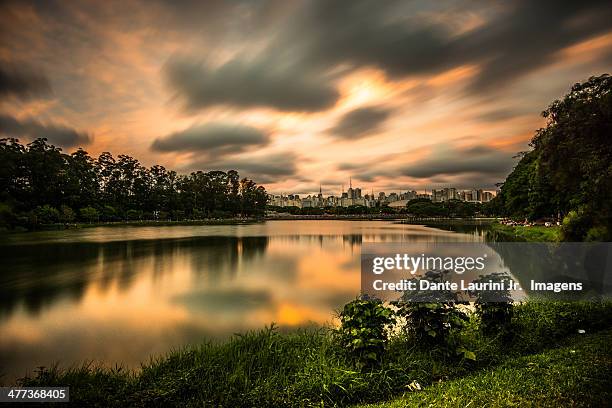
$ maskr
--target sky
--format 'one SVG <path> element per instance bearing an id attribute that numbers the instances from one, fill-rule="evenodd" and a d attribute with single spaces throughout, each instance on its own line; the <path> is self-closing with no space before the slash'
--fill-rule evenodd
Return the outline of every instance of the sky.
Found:
<path id="1" fill-rule="evenodd" d="M 75 1 L 0 1 L 0 137 L 16 137 L 24 143 L 41 136 L 70 153 L 80 146 L 94 156 L 106 151 L 134 156 L 147 166 L 158 164 L 185 174 L 195 170 L 235 169 L 275 193 L 311 193 L 338 194 L 349 182 L 367 192 L 450 187 L 494 189 L 515 166 L 517 152 L 525 151 L 534 132 L 546 124 L 540 114 L 552 101 L 564 95 L 573 84 L 612 70 L 612 6 L 606 1 L 405 1 L 249 0 L 174 2 L 170 0 Z"/>

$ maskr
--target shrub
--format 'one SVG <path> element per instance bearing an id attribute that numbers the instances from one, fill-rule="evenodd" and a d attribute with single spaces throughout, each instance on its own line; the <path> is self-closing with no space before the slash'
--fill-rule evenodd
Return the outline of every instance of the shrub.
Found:
<path id="1" fill-rule="evenodd" d="M 95 208 L 91 207 L 87 207 L 80 209 L 79 213 L 81 217 L 85 220 L 89 222 L 93 222 L 98 220 L 99 216 L 98 212 Z"/>
<path id="2" fill-rule="evenodd" d="M 128 219 L 128 220 L 132 221 L 136 220 L 140 220 L 142 217 L 142 211 L 131 209 L 132 210 L 128 210 L 126 214 Z"/>
<path id="3" fill-rule="evenodd" d="M 341 325 L 338 331 L 341 346 L 356 363 L 359 368 L 376 366 L 381 362 L 387 339 L 387 327 L 395 322 L 392 310 L 384 306 L 379 299 L 358 298 L 344 306 L 343 310 L 340 314 Z"/>
<path id="4" fill-rule="evenodd" d="M 471 295 L 478 297 L 475 303 L 476 313 L 480 320 L 480 330 L 486 335 L 492 335 L 499 334 L 506 339 L 511 335 L 511 327 L 513 312 L 512 298 L 508 289 L 502 290 L 487 290 L 470 292 Z M 502 273 L 492 273 L 481 277 L 473 281 L 475 283 L 483 283 L 487 282 L 500 283 L 510 279 L 509 275 Z M 504 284 L 504 289 L 510 285 Z"/>
<path id="5" fill-rule="evenodd" d="M 60 221 L 65 223 L 69 223 L 75 220 L 75 214 L 73 210 L 69 206 L 63 205 L 60 208 Z"/>
<path id="6" fill-rule="evenodd" d="M 585 241 L 594 242 L 601 242 L 610 240 L 610 232 L 606 226 L 596 226 L 589 229 L 586 234 Z"/>
<path id="7" fill-rule="evenodd" d="M 49 205 L 43 205 L 45 206 L 40 206 L 35 209 L 34 213 L 36 217 L 36 222 L 42 224 L 48 224 L 55 223 L 59 221 L 60 215 L 59 211 L 55 208 Z"/>
<path id="8" fill-rule="evenodd" d="M 117 212 L 115 208 L 109 205 L 105 205 L 102 209 L 102 213 L 101 215 L 104 221 L 117 221 L 119 218 L 117 214 Z"/>
<path id="9" fill-rule="evenodd" d="M 582 208 L 578 210 L 572 210 L 564 217 L 561 229 L 561 241 L 578 242 L 583 241 L 588 232 L 592 226 L 592 217 L 587 214 Z"/>
<path id="10" fill-rule="evenodd" d="M 18 223 L 18 216 L 13 210 L 11 206 L 5 203 L 0 203 L 0 227 L 11 228 Z"/>
<path id="11" fill-rule="evenodd" d="M 468 315 L 457 307 L 459 303 L 459 293 L 448 290 L 428 291 L 418 291 L 406 292 L 399 301 L 393 302 L 397 309 L 396 314 L 406 320 L 404 330 L 408 336 L 412 337 L 420 347 L 431 347 L 448 355 L 463 354 L 472 358 L 472 353 L 462 347 L 455 338 L 450 337 L 451 332 L 461 329 L 469 319 Z M 447 271 L 428 271 L 423 279 L 438 283 L 444 282 Z M 421 286 L 417 282 L 417 287 Z"/>
<path id="12" fill-rule="evenodd" d="M 420 344 L 424 346 L 445 346 L 452 330 L 462 328 L 469 317 L 452 303 L 406 303 L 397 303 L 399 308 L 396 313 L 406 319 L 405 330 Z"/>

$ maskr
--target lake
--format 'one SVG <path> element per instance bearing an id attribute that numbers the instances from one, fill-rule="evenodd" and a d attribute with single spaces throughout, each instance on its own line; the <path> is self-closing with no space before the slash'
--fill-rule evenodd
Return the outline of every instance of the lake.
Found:
<path id="1" fill-rule="evenodd" d="M 451 232 L 422 226 L 399 224 L 389 221 L 297 221 L 293 220 L 238 225 L 143 227 L 103 227 L 4 235 L 0 247 L 0 367 L 5 384 L 40 366 L 49 366 L 55 363 L 66 366 L 93 360 L 135 368 L 151 356 L 206 339 L 223 339 L 236 333 L 259 328 L 274 322 L 284 329 L 316 324 L 332 323 L 335 311 L 357 296 L 360 290 L 360 248 L 363 242 L 470 242 L 483 240 L 482 231 Z"/>

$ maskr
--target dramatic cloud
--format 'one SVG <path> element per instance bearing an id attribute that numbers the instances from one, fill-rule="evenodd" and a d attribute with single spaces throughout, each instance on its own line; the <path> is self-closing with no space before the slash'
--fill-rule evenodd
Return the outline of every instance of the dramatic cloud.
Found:
<path id="1" fill-rule="evenodd" d="M 14 67 L 4 67 L 0 66 L 0 98 L 7 96 L 14 96 L 20 99 L 28 99 L 39 96 L 48 94 L 51 90 L 49 82 L 44 76 L 22 69 L 19 70 Z"/>
<path id="2" fill-rule="evenodd" d="M 452 44 L 458 55 L 463 55 L 473 61 L 482 64 L 481 71 L 471 86 L 472 91 L 477 92 L 504 86 L 521 76 L 550 63 L 559 51 L 571 45 L 608 31 L 612 28 L 612 8 L 607 1 L 600 0 L 579 2 L 546 0 L 546 1 L 525 1 L 516 2 L 516 7 L 504 13 L 483 26 L 467 33 Z"/>
<path id="3" fill-rule="evenodd" d="M 246 108 L 251 107 L 269 107 L 285 111 L 317 111 L 330 107 L 337 99 L 339 95 L 330 80 L 321 75 L 315 76 L 297 68 L 279 66 L 270 61 L 258 61 L 251 63 L 235 59 L 219 67 L 212 67 L 205 64 L 195 64 L 184 60 L 171 62 L 166 69 L 168 79 L 171 87 L 185 103 L 186 110 L 192 111 L 216 105 L 228 105 Z"/>
<path id="4" fill-rule="evenodd" d="M 13 137 L 17 138 L 24 137 L 31 140 L 38 138 L 47 138 L 50 143 L 54 145 L 66 148 L 81 146 L 85 145 L 91 142 L 91 136 L 86 133 L 80 132 L 74 129 L 59 125 L 51 124 L 45 124 L 32 119 L 20 120 L 4 114 L 0 114 L 0 134 L 7 137 Z"/>
<path id="5" fill-rule="evenodd" d="M 253 155 L 244 155 L 237 157 L 220 160 L 198 161 L 189 164 L 186 169 L 191 171 L 200 170 L 236 170 L 243 176 L 253 178 L 259 183 L 283 181 L 282 180 L 296 175 L 297 171 L 296 163 L 298 160 L 297 156 L 291 152 L 284 152 L 282 153 L 261 154 Z"/>
<path id="6" fill-rule="evenodd" d="M 269 137 L 258 129 L 249 126 L 220 123 L 209 123 L 201 125 L 197 125 L 176 133 L 155 140 L 151 146 L 152 150 L 160 152 L 180 152 L 213 151 L 217 154 L 224 153 L 233 153 L 240 152 L 250 147 L 263 146 L 269 142 Z"/>
<path id="7" fill-rule="evenodd" d="M 430 178 L 438 176 L 448 176 L 461 175 L 467 173 L 475 173 L 488 176 L 493 175 L 501 177 L 505 177 L 511 170 L 515 162 L 511 155 L 507 152 L 501 151 L 486 147 L 474 147 L 466 149 L 459 149 L 445 148 L 441 149 L 425 159 L 401 168 L 399 172 L 403 175 L 414 178 Z"/>
<path id="8" fill-rule="evenodd" d="M 0 106 L 2 134 L 30 138 L 42 135 L 68 145 L 89 140 L 87 135 L 55 124 L 75 124 L 96 134 L 96 141 L 87 147 L 94 155 L 104 151 L 131 154 L 146 163 L 181 169 L 237 168 L 275 192 L 303 191 L 319 184 L 319 179 L 347 180 L 350 175 L 364 189 L 403 185 L 422 190 L 436 185 L 476 187 L 502 180 L 511 167 L 513 152 L 526 149 L 529 138 L 545 121 L 537 114 L 576 83 L 609 71 L 612 58 L 612 8 L 607 1 L 451 1 L 289 0 L 178 2 L 167 0 L 117 2 L 26 2 L 0 1 Z M 210 125 L 219 123 L 257 124 L 262 130 Z M 49 83 L 53 86 L 52 98 L 39 99 L 50 91 Z M 294 150 L 300 157 L 276 153 Z M 464 147 L 473 145 L 487 146 L 476 150 Z M 191 123 L 209 123 L 186 128 Z"/>
<path id="9" fill-rule="evenodd" d="M 340 121 L 329 131 L 333 136 L 341 138 L 350 139 L 365 137 L 370 136 L 376 133 L 384 122 L 391 114 L 391 110 L 383 107 L 366 107 L 356 109 L 344 115 Z"/>
<path id="10" fill-rule="evenodd" d="M 470 92 L 479 93 L 504 87 L 518 78 L 552 62 L 561 49 L 612 29 L 612 8 L 604 1 L 571 2 L 543 1 L 522 1 L 494 6 L 485 4 L 450 6 L 445 3 L 429 5 L 392 1 L 381 4 L 364 0 L 329 1 L 317 0 L 298 3 L 297 7 L 287 7 L 289 15 L 276 15 L 278 29 L 270 32 L 268 44 L 248 57 L 240 55 L 220 65 L 197 63 L 184 59 L 171 61 L 165 70 L 171 87 L 184 102 L 186 109 L 193 111 L 217 105 L 229 105 L 243 108 L 265 106 L 284 111 L 318 111 L 330 107 L 338 98 L 335 82 L 338 69 L 345 72 L 366 66 L 379 68 L 395 79 L 417 75 L 434 74 L 466 65 L 478 66 L 478 72 L 469 86 Z M 462 16 L 479 13 L 481 8 L 485 21 L 474 28 L 460 29 L 447 20 L 432 18 L 437 13 L 451 16 L 455 10 L 460 23 Z M 256 15 L 269 23 L 272 15 L 267 7 L 258 7 Z M 260 36 L 262 27 L 250 20 L 259 30 Z"/>
<path id="11" fill-rule="evenodd" d="M 549 63 L 559 51 L 566 47 L 612 29 L 612 9 L 607 1 L 561 2 L 552 0 L 536 1 L 521 1 L 497 5 L 497 10 L 492 10 L 483 24 L 459 34 L 453 33 L 456 27 L 432 18 L 422 18 L 423 15 L 452 14 L 454 6 L 457 16 L 487 10 L 487 4 L 475 3 L 471 11 L 465 2 L 459 7 L 441 3 L 429 6 L 386 1 L 383 5 L 365 0 L 328 1 L 320 0 L 306 3 L 296 22 L 292 22 L 290 32 L 282 35 L 284 47 L 291 47 L 293 43 L 307 42 L 305 50 L 310 53 L 306 59 L 325 67 L 342 63 L 356 66 L 371 65 L 384 70 L 393 77 L 439 72 L 467 64 L 478 64 L 481 70 L 470 87 L 474 93 L 507 85 L 517 78 Z"/>

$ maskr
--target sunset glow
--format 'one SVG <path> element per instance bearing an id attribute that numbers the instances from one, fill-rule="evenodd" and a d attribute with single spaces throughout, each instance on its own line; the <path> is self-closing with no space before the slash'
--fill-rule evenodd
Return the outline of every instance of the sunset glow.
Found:
<path id="1" fill-rule="evenodd" d="M 610 70 L 612 35 L 609 12 L 596 4 L 578 3 L 551 11 L 546 2 L 490 3 L 459 5 L 398 2 L 349 2 L 341 14 L 325 1 L 197 2 L 177 6 L 170 2 L 83 2 L 45 3 L 8 1 L 0 5 L 0 135 L 28 141 L 41 136 L 69 151 L 82 147 L 95 157 L 104 151 L 134 156 L 146 165 L 161 164 L 185 174 L 193 170 L 233 169 L 265 186 L 268 192 L 310 194 L 322 187 L 325 194 L 337 194 L 349 178 L 364 190 L 388 191 L 447 187 L 493 189 L 515 165 L 515 153 L 526 149 L 534 131 L 544 124 L 539 112 L 577 81 Z M 181 148 L 179 138 L 185 131 L 195 133 L 217 128 L 218 150 Z M 226 147 L 219 126 L 257 129 L 265 138 L 240 146 Z M 154 147 L 158 139 L 171 143 L 163 150 Z"/>

